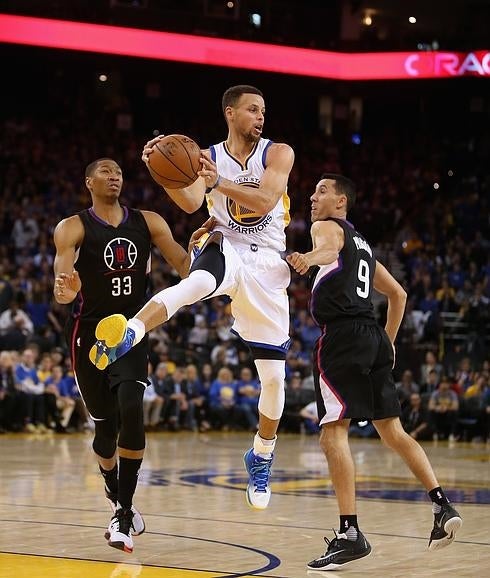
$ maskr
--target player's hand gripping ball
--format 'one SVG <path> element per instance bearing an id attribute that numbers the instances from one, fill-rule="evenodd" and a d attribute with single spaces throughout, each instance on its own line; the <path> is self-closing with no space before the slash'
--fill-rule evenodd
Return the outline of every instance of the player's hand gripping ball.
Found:
<path id="1" fill-rule="evenodd" d="M 176 189 L 185 187 L 193 183 L 198 177 L 197 171 L 200 170 L 201 162 L 200 164 L 201 151 L 197 143 L 187 136 L 178 134 L 167 135 L 156 142 L 152 147 L 152 151 L 148 156 L 147 166 L 153 179 L 162 186 L 168 189 Z"/>

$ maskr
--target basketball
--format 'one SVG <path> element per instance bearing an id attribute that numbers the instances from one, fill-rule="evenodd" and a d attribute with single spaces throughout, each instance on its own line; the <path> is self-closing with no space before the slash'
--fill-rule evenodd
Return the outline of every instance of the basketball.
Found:
<path id="1" fill-rule="evenodd" d="M 183 188 L 193 183 L 198 177 L 197 171 L 200 169 L 200 162 L 201 152 L 200 148 L 196 142 L 187 136 L 178 134 L 172 134 L 164 137 L 153 146 L 153 151 L 149 156 L 148 166 L 152 178 L 159 184 L 166 188 L 171 189 Z"/>

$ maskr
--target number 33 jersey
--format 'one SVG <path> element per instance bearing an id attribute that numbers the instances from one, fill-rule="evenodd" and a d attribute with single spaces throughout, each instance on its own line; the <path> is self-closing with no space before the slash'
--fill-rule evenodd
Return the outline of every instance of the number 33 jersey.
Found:
<path id="1" fill-rule="evenodd" d="M 97 217 L 92 208 L 78 213 L 85 230 L 83 241 L 77 251 L 75 266 L 81 279 L 82 287 L 73 306 L 73 314 L 82 320 L 96 322 L 108 315 L 115 313 L 121 313 L 130 318 L 144 305 L 147 297 L 148 281 L 151 262 L 151 236 L 144 217 L 140 211 L 123 207 L 124 218 L 116 228 Z"/>
<path id="2" fill-rule="evenodd" d="M 373 280 L 376 264 L 372 249 L 362 235 L 356 231 L 351 223 L 341 219 L 329 218 L 338 224 L 344 230 L 344 245 L 337 260 L 330 264 L 315 268 L 313 272 L 311 297 L 310 302 L 310 313 L 319 326 L 350 320 L 375 319 L 372 301 Z"/>

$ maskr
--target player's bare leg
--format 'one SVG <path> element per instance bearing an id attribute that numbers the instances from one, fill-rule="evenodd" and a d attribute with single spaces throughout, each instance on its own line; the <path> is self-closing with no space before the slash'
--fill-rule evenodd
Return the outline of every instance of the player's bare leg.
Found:
<path id="1" fill-rule="evenodd" d="M 326 457 L 329 468 L 329 473 L 336 496 L 340 515 L 356 515 L 355 484 L 355 468 L 348 440 L 348 432 L 350 421 L 349 419 L 328 423 L 322 426 L 320 437 L 320 445 Z"/>
<path id="2" fill-rule="evenodd" d="M 373 422 L 383 442 L 399 454 L 416 477 L 424 486 L 433 502 L 434 524 L 429 540 L 429 549 L 434 550 L 442 548 L 450 544 L 454 539 L 456 533 L 462 525 L 462 519 L 458 512 L 450 505 L 449 501 L 441 488 L 426 454 L 420 444 L 404 431 L 399 418 L 389 418 L 381 420 L 377 420 Z"/>
<path id="3" fill-rule="evenodd" d="M 350 419 L 344 419 L 322 425 L 320 437 L 320 445 L 328 461 L 329 472 L 336 495 L 340 518 L 340 529 L 332 540 L 325 538 L 327 549 L 323 555 L 308 563 L 307 567 L 316 570 L 332 570 L 369 555 L 371 551 L 371 547 L 357 525 L 355 490 L 355 467 L 348 440 L 348 434 Z"/>

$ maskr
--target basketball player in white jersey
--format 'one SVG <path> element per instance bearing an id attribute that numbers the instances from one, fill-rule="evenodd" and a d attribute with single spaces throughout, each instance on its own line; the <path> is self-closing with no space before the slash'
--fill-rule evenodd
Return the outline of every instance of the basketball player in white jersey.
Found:
<path id="1" fill-rule="evenodd" d="M 229 88 L 223 95 L 222 106 L 228 129 L 227 139 L 203 152 L 200 176 L 192 185 L 181 189 L 171 189 L 166 192 L 178 206 L 189 214 L 198 210 L 206 198 L 210 216 L 216 219 L 215 231 L 204 236 L 194 248 L 194 260 L 187 279 L 158 293 L 130 321 L 121 315 L 113 315 L 101 321 L 96 330 L 96 342 L 92 349 L 91 360 L 99 369 L 103 369 L 138 343 L 147 332 L 168 320 L 181 307 L 213 296 L 228 295 L 232 298 L 231 308 L 235 320 L 232 330 L 250 347 L 261 384 L 259 403 L 259 428 L 253 442 L 253 447 L 244 454 L 244 461 L 249 477 L 246 497 L 250 507 L 265 510 L 270 500 L 269 480 L 277 429 L 284 405 L 285 359 L 289 343 L 289 309 L 286 289 L 290 280 L 289 267 L 279 254 L 285 250 L 285 228 L 289 222 L 289 199 L 287 195 L 287 182 L 294 160 L 294 153 L 290 145 L 275 143 L 262 137 L 265 109 L 262 92 L 253 86 L 241 85 Z M 146 164 L 160 136 L 146 143 L 142 158 Z"/>

